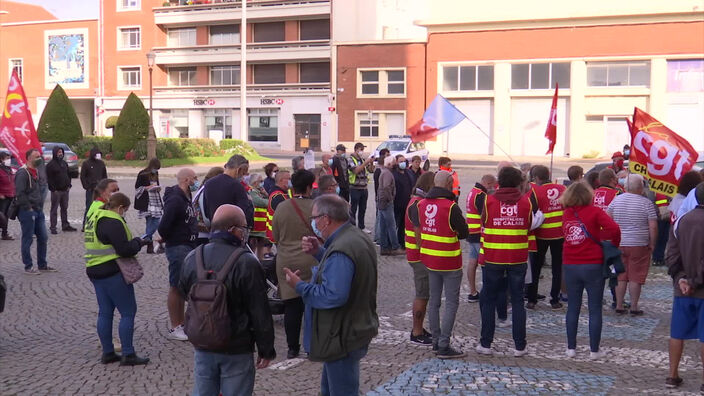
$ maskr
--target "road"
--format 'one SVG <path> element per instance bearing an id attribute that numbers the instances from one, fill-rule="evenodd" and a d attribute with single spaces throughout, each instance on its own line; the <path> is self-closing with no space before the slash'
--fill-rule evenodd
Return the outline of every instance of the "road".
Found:
<path id="1" fill-rule="evenodd" d="M 566 341 L 564 323 L 565 308 L 555 311 L 543 302 L 528 314 L 528 356 L 512 358 L 510 329 L 497 329 L 495 356 L 479 356 L 473 351 L 479 332 L 478 304 L 466 304 L 467 285 L 462 286 L 461 301 L 452 342 L 468 353 L 467 357 L 454 361 L 440 361 L 428 350 L 408 344 L 413 290 L 412 273 L 404 257 L 381 257 L 379 263 L 378 310 L 381 328 L 361 366 L 361 389 L 366 395 L 503 394 L 619 395 L 640 393 L 667 394 L 664 387 L 668 364 L 667 347 L 672 290 L 670 281 L 662 269 L 653 269 L 642 294 L 643 317 L 618 316 L 605 306 L 602 346 L 609 356 L 601 361 L 589 361 L 586 310 L 583 306 L 579 331 L 577 359 L 565 357 Z M 166 298 L 168 287 L 166 258 L 162 255 L 138 255 L 147 274 L 136 286 L 138 308 L 134 343 L 138 352 L 152 359 L 146 367 L 123 368 L 99 363 L 100 350 L 95 328 L 97 309 L 93 287 L 84 273 L 82 233 L 50 234 L 48 263 L 60 272 L 31 277 L 23 275 L 19 241 L 0 241 L 0 270 L 10 287 L 6 311 L 0 314 L 0 395 L 190 395 L 193 383 L 193 350 L 190 343 L 166 340 L 167 324 Z M 285 360 L 286 349 L 282 317 L 275 317 L 277 358 L 271 367 L 257 372 L 255 391 L 256 395 L 314 395 L 318 392 L 321 365 L 304 359 Z M 681 374 L 685 381 L 680 392 L 698 394 L 702 369 L 698 355 L 699 344 L 695 341 L 686 344 Z M 495 170 L 494 166 L 477 166 L 459 171 L 465 192 L 481 175 Z M 70 194 L 70 219 L 76 226 L 83 213 L 83 192 L 78 185 Z M 135 211 L 130 209 L 127 219 L 132 230 L 139 234 L 144 228 Z M 121 191 L 132 197 L 134 178 L 118 177 Z M 540 293 L 546 294 L 549 284 L 549 271 L 545 271 Z M 19 224 L 12 222 L 11 233 L 19 238 Z M 373 224 L 374 212 L 367 212 L 367 224 Z M 163 177 L 163 185 L 174 184 L 173 178 Z"/>

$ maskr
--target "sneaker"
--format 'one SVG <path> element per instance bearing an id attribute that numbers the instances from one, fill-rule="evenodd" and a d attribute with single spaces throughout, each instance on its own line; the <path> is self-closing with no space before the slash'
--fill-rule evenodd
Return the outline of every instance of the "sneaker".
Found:
<path id="1" fill-rule="evenodd" d="M 367 229 L 363 229 L 363 232 L 370 235 L 372 234 L 372 231 Z"/>
<path id="2" fill-rule="evenodd" d="M 467 301 L 470 303 L 475 303 L 479 302 L 479 293 L 474 293 L 476 294 L 469 294 L 467 298 Z"/>
<path id="3" fill-rule="evenodd" d="M 37 270 L 33 268 L 29 268 L 31 269 L 25 269 L 24 272 L 27 275 L 39 275 L 42 273 Z"/>
<path id="4" fill-rule="evenodd" d="M 536 303 L 532 302 L 527 302 L 525 308 L 527 309 L 534 310 L 536 307 Z"/>
<path id="5" fill-rule="evenodd" d="M 63 228 L 62 231 L 67 232 L 73 232 L 77 231 L 77 229 L 69 225 L 69 226 Z"/>
<path id="6" fill-rule="evenodd" d="M 475 349 L 478 354 L 485 355 L 493 355 L 493 350 L 490 348 L 483 347 L 481 344 L 478 344 Z"/>
<path id="7" fill-rule="evenodd" d="M 10 241 L 15 239 L 7 233 L 3 233 L 0 239 Z"/>
<path id="8" fill-rule="evenodd" d="M 398 249 L 389 251 L 389 255 L 396 256 L 400 255 L 404 255 L 407 253 L 401 248 Z"/>
<path id="9" fill-rule="evenodd" d="M 679 377 L 674 378 L 672 377 L 667 377 L 665 383 L 666 388 L 674 388 L 678 387 L 683 383 L 683 379 Z"/>
<path id="10" fill-rule="evenodd" d="M 448 347 L 441 349 L 438 350 L 437 357 L 441 359 L 451 359 L 460 358 L 466 356 L 466 353 L 448 346 Z"/>
<path id="11" fill-rule="evenodd" d="M 420 334 L 422 335 L 414 336 L 411 332 L 410 339 L 411 343 L 412 343 L 419 346 L 431 346 L 432 344 L 432 338 L 425 335 L 426 334 Z"/>
<path id="12" fill-rule="evenodd" d="M 179 325 L 179 326 L 169 330 L 167 337 L 168 338 L 175 340 L 183 341 L 187 341 L 188 337 L 185 333 L 183 329 L 183 325 Z"/>
<path id="13" fill-rule="evenodd" d="M 520 350 L 514 349 L 513 352 L 513 356 L 516 357 L 521 357 L 527 354 L 527 348 L 522 349 L 524 350 Z"/>
<path id="14" fill-rule="evenodd" d="M 566 294 L 560 293 L 559 296 L 559 300 L 562 302 L 568 302 L 568 298 Z"/>
<path id="15" fill-rule="evenodd" d="M 42 272 L 58 272 L 58 270 L 52 267 L 48 266 L 44 268 L 39 268 L 39 271 Z"/>
<path id="16" fill-rule="evenodd" d="M 545 295 L 537 294 L 537 300 L 543 300 L 547 297 Z"/>
<path id="17" fill-rule="evenodd" d="M 566 356 L 570 358 L 572 358 L 576 357 L 576 350 L 574 349 L 567 349 L 566 352 Z"/>
<path id="18" fill-rule="evenodd" d="M 555 310 L 561 309 L 563 306 L 563 304 L 558 301 L 559 302 L 551 302 L 550 304 L 552 309 Z"/>
<path id="19" fill-rule="evenodd" d="M 58 233 L 59 232 L 55 229 L 50 229 L 50 233 L 53 235 L 57 235 Z"/>
<path id="20" fill-rule="evenodd" d="M 606 355 L 606 353 L 602 351 L 597 351 L 599 352 L 590 352 L 590 359 L 594 360 L 604 358 Z"/>
<path id="21" fill-rule="evenodd" d="M 433 342 L 432 345 L 432 351 L 437 354 L 439 349 L 439 348 L 438 344 Z"/>
<path id="22" fill-rule="evenodd" d="M 512 326 L 512 324 L 511 320 L 507 319 L 503 320 L 499 319 L 498 321 L 497 319 L 497 327 L 502 328 L 507 328 Z"/>

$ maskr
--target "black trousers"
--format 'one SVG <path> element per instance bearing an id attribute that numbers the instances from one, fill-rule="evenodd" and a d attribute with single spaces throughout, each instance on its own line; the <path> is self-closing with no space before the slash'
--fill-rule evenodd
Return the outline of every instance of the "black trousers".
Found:
<path id="1" fill-rule="evenodd" d="M 295 350 L 300 350 L 300 336 L 303 316 L 304 314 L 305 306 L 301 297 L 292 299 L 284 300 L 284 324 L 288 348 Z"/>
<path id="2" fill-rule="evenodd" d="M 64 191 L 51 191 L 50 225 L 50 230 L 56 230 L 57 224 L 57 209 L 61 208 L 60 209 L 60 213 L 62 229 L 65 229 L 70 226 L 68 219 L 67 213 L 69 197 L 69 190 Z"/>
<path id="3" fill-rule="evenodd" d="M 0 228 L 5 235 L 7 232 L 9 218 L 8 217 L 9 207 L 11 203 L 13 198 L 5 198 L 0 200 Z"/>
<path id="4" fill-rule="evenodd" d="M 562 273 L 562 255 L 564 238 L 550 240 L 542 239 L 537 239 L 537 249 L 536 260 L 531 263 L 532 277 L 532 281 L 527 290 L 527 296 L 528 302 L 537 303 L 537 298 L 540 272 L 545 262 L 546 254 L 549 248 L 551 255 L 552 282 L 550 294 L 551 298 L 550 303 L 559 302 L 559 295 L 561 287 Z"/>
<path id="5" fill-rule="evenodd" d="M 361 229 L 365 229 L 365 219 L 364 219 L 366 212 L 368 197 L 368 192 L 367 188 L 361 189 L 352 188 L 350 191 L 350 211 L 351 219 L 354 223 L 355 219 L 357 226 Z"/>
<path id="6" fill-rule="evenodd" d="M 407 204 L 407 201 L 405 205 L 398 205 L 394 204 L 394 213 L 397 231 L 398 242 L 403 249 L 405 249 L 405 215 Z"/>

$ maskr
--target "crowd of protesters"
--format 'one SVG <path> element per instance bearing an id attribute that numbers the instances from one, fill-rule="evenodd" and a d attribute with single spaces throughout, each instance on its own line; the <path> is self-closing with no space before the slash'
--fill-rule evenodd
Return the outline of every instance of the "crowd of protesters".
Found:
<path id="1" fill-rule="evenodd" d="M 440 359 L 462 358 L 467 353 L 450 344 L 463 277 L 463 248 L 468 249 L 469 303 L 480 303 L 481 333 L 476 353 L 491 356 L 495 327 L 512 327 L 514 358 L 528 354 L 526 330 L 527 311 L 539 309 L 541 272 L 550 251 L 551 282 L 548 302 L 550 309 L 560 310 L 566 302 L 566 356 L 576 357 L 577 330 L 584 290 L 587 294 L 590 359 L 605 357 L 600 345 L 605 284 L 603 242 L 620 249 L 624 269 L 610 284 L 615 314 L 646 315 L 639 302 L 650 266 L 666 264 L 675 284 L 670 345 L 671 369 L 665 385 L 679 387 L 678 365 L 685 339 L 698 338 L 704 344 L 704 282 L 701 278 L 704 247 L 704 174 L 693 170 L 683 175 L 673 200 L 652 192 L 643 176 L 629 173 L 624 164 L 624 154 L 614 153 L 611 167 L 585 175 L 582 167 L 570 166 L 564 183 L 557 183 L 547 166 L 501 162 L 496 173 L 483 175 L 469 191 L 464 208 L 458 203 L 462 185 L 449 157 L 439 158 L 437 171 L 422 170 L 420 157 L 407 158 L 382 149 L 376 157 L 364 154 L 365 144 L 357 143 L 351 156 L 341 143 L 313 169 L 303 156 L 293 158 L 290 171 L 270 162 L 259 173 L 251 172 L 247 158 L 234 154 L 223 167 L 212 167 L 201 184 L 195 172 L 185 167 L 176 174 L 176 184 L 162 189 L 159 180 L 160 161 L 153 158 L 137 176 L 133 206 L 146 221 L 144 234 L 134 238 L 123 218 L 131 203 L 107 173 L 99 150 L 93 149 L 81 170 L 81 182 L 86 191 L 85 230 L 87 275 L 95 288 L 99 308 L 97 330 L 102 347 L 102 364 L 145 365 L 150 359 L 137 356 L 132 342 L 137 304 L 128 274 L 130 262 L 144 245 L 151 254 L 165 253 L 168 269 L 168 338 L 195 344 L 195 394 L 252 394 L 255 368 L 265 368 L 276 356 L 264 261 L 273 260 L 278 297 L 282 300 L 288 360 L 301 356 L 301 345 L 310 360 L 323 362 L 321 394 L 356 394 L 359 389 L 359 366 L 380 326 L 376 311 L 377 255 L 384 256 L 406 255 L 415 288 L 410 343 L 431 347 Z M 13 177 L 6 154 L 0 153 L 0 228 L 3 240 L 13 239 L 6 228 L 11 204 L 15 205 L 22 232 L 22 257 L 27 275 L 58 271 L 46 264 L 47 234 L 44 218 L 43 161 L 37 149 L 26 153 L 27 164 Z M 229 315 L 229 331 L 218 346 L 204 341 L 197 323 L 197 286 L 204 280 L 224 282 Z M 52 198 L 50 231 L 57 234 L 57 212 L 60 208 L 62 231 L 73 231 L 65 213 L 71 181 L 59 147 L 46 169 Z M 375 222 L 372 230 L 365 225 L 370 183 L 374 184 Z M 112 334 L 113 312 L 120 311 L 119 338 L 123 356 L 117 355 Z M 37 269 L 33 268 L 30 246 L 37 239 Z M 429 331 L 423 326 L 427 315 Z"/>

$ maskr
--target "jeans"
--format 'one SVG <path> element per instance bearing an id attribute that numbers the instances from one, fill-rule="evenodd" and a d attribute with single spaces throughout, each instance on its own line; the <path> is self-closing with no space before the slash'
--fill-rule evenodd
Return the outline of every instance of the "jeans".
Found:
<path id="1" fill-rule="evenodd" d="M 378 209 L 379 224 L 381 232 L 379 236 L 379 242 L 382 250 L 395 250 L 400 248 L 399 241 L 397 235 L 396 225 L 394 215 L 394 207 L 392 202 L 384 209 Z"/>
<path id="2" fill-rule="evenodd" d="M 251 396 L 253 391 L 255 376 L 254 359 L 251 353 L 229 355 L 195 349 L 194 358 L 194 368 L 195 382 L 193 396 L 218 396 L 219 394 L 237 396 Z"/>
<path id="3" fill-rule="evenodd" d="M 146 240 L 151 241 L 154 233 L 158 230 L 158 228 L 161 218 L 159 218 L 151 216 L 147 216 L 146 219 L 146 226 L 145 233 L 142 238 Z"/>
<path id="4" fill-rule="evenodd" d="M 359 395 L 360 360 L 367 354 L 368 346 L 349 352 L 346 357 L 333 361 L 323 363 L 323 367 L 321 383 L 321 396 L 338 396 Z"/>
<path id="5" fill-rule="evenodd" d="M 94 190 L 95 189 L 91 188 L 90 189 L 86 189 L 85 194 L 85 208 L 83 220 L 83 224 L 82 228 L 84 228 L 86 219 L 87 212 L 89 209 L 93 201 L 93 196 Z"/>
<path id="6" fill-rule="evenodd" d="M 437 344 L 439 349 L 448 348 L 459 304 L 459 294 L 463 276 L 462 269 L 454 271 L 428 271 L 429 275 L 430 297 L 428 305 L 428 318 L 433 340 Z M 443 289 L 445 293 L 445 309 L 441 323 L 440 319 L 440 311 Z"/>
<path id="7" fill-rule="evenodd" d="M 528 287 L 528 293 L 527 298 L 529 302 L 537 303 L 537 298 L 540 273 L 545 261 L 547 250 L 550 249 L 552 264 L 551 263 L 552 281 L 550 295 L 551 296 L 550 303 L 559 302 L 559 294 L 561 289 L 562 271 L 562 254 L 564 238 L 550 240 L 542 239 L 537 239 L 537 256 L 535 262 L 531 262 L 532 281 Z"/>
<path id="8" fill-rule="evenodd" d="M 52 231 L 56 231 L 57 221 L 57 211 L 60 207 L 60 213 L 61 219 L 62 229 L 65 229 L 70 226 L 68 219 L 67 213 L 69 196 L 69 190 L 64 191 L 52 191 L 51 194 L 50 222 L 50 228 Z"/>
<path id="9" fill-rule="evenodd" d="M 564 266 L 568 298 L 568 306 L 566 316 L 566 325 L 568 345 L 568 349 L 576 349 L 578 323 L 581 307 L 583 294 L 583 290 L 586 289 L 588 298 L 589 330 L 590 348 L 592 352 L 598 352 L 602 329 L 602 299 L 605 285 L 605 281 L 602 274 L 602 264 L 578 264 Z"/>
<path id="10" fill-rule="evenodd" d="M 165 253 L 168 263 L 168 271 L 169 285 L 174 288 L 178 287 L 180 276 L 185 258 L 193 249 L 193 247 L 189 245 L 177 245 L 173 246 L 167 246 L 165 249 Z"/>
<path id="11" fill-rule="evenodd" d="M 42 211 L 28 210 L 21 209 L 17 216 L 21 226 L 22 235 L 21 240 L 21 255 L 25 270 L 31 269 L 33 265 L 31 253 L 30 249 L 33 241 L 33 235 L 36 235 L 37 243 L 37 265 L 39 269 L 43 269 L 47 268 L 47 263 L 46 259 L 48 235 L 45 225 L 45 217 Z"/>
<path id="12" fill-rule="evenodd" d="M 406 202 L 405 204 L 399 205 L 394 204 L 394 214 L 396 225 L 397 238 L 400 244 L 405 248 L 405 214 L 408 203 Z"/>
<path id="13" fill-rule="evenodd" d="M 488 349 L 493 341 L 495 330 L 495 313 L 499 299 L 507 297 L 501 292 L 503 279 L 506 278 L 511 295 L 512 315 L 512 334 L 516 350 L 524 350 L 526 346 L 526 312 L 523 299 L 523 291 L 527 264 L 509 265 L 485 264 L 482 270 L 483 285 L 480 294 L 481 328 L 480 345 Z"/>
<path id="14" fill-rule="evenodd" d="M 381 217 L 379 214 L 379 210 L 377 207 L 376 212 L 375 220 L 374 233 L 374 242 L 380 245 L 381 237 L 381 232 L 382 232 L 380 223 Z"/>
<path id="15" fill-rule="evenodd" d="M 354 188 L 350 188 L 350 211 L 352 220 L 357 220 L 357 226 L 361 229 L 365 229 L 365 217 L 367 205 L 368 197 L 368 192 L 367 188 L 360 189 Z"/>
<path id="16" fill-rule="evenodd" d="M 653 251 L 652 256 L 653 261 L 664 261 L 665 250 L 669 237 L 670 222 L 669 219 L 663 220 L 657 220 L 658 231 L 657 240 Z"/>
<path id="17" fill-rule="evenodd" d="M 504 276 L 500 281 L 498 298 L 496 304 L 497 318 L 501 320 L 508 320 L 508 277 Z"/>
<path id="18" fill-rule="evenodd" d="M 300 351 L 300 338 L 301 328 L 305 306 L 301 297 L 285 300 L 283 301 L 284 307 L 284 324 L 288 348 L 296 351 Z"/>
<path id="19" fill-rule="evenodd" d="M 97 330 L 104 354 L 114 352 L 113 339 L 112 340 L 113 319 L 115 307 L 119 311 L 121 316 L 118 329 L 123 355 L 127 355 L 135 353 L 133 344 L 134 324 L 134 320 L 137 309 L 135 294 L 133 285 L 128 285 L 120 272 L 107 278 L 101 279 L 91 279 L 95 289 L 99 309 L 97 323 Z"/>

